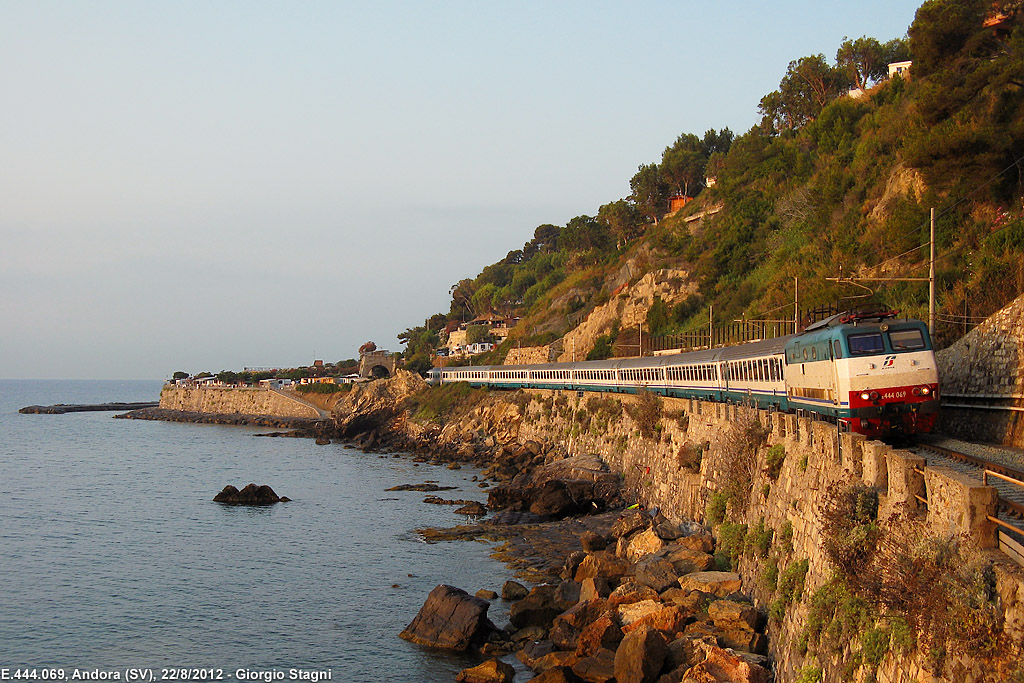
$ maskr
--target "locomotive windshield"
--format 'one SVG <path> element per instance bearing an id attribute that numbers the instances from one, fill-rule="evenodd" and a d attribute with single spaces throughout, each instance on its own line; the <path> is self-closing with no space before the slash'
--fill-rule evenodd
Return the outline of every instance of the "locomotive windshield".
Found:
<path id="1" fill-rule="evenodd" d="M 925 342 L 921 331 L 916 329 L 907 330 L 891 331 L 889 335 L 891 346 L 894 351 L 921 349 L 925 348 Z"/>
<path id="2" fill-rule="evenodd" d="M 876 354 L 884 352 L 884 345 L 881 333 L 870 333 L 868 334 L 849 335 L 848 340 L 849 347 L 852 355 L 859 355 Z"/>

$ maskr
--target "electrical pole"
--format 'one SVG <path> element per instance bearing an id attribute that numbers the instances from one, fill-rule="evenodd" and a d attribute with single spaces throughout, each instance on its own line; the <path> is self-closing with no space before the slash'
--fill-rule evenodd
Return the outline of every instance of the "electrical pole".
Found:
<path id="1" fill-rule="evenodd" d="M 713 347 L 713 304 L 709 304 L 709 334 L 708 347 L 709 349 Z"/>
<path id="2" fill-rule="evenodd" d="M 642 323 L 638 323 L 638 357 L 642 357 Z"/>
<path id="3" fill-rule="evenodd" d="M 935 210 L 933 206 L 930 211 L 930 258 L 929 281 L 929 333 L 933 338 L 935 334 L 936 313 L 935 304 L 935 220 Z"/>
<path id="4" fill-rule="evenodd" d="M 799 332 L 799 280 L 798 276 L 794 276 L 794 315 L 793 322 L 794 326 L 793 333 L 795 334 Z"/>

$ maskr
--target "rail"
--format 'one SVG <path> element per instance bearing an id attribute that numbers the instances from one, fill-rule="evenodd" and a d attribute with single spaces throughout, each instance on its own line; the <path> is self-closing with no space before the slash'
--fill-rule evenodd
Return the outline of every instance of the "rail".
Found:
<path id="1" fill-rule="evenodd" d="M 1024 519 L 1024 497 L 1018 496 L 1011 490 L 1008 494 L 1004 485 L 1002 491 L 997 487 L 997 512 L 993 515 L 985 515 L 986 520 L 996 526 L 997 547 L 1019 564 L 1024 565 L 1024 545 L 1021 541 L 1024 536 L 1024 528 L 997 517 L 1001 509 L 1013 517 Z M 949 458 L 981 469 L 981 479 L 984 486 L 992 486 L 996 480 L 1024 490 L 1024 472 L 1014 467 L 1000 463 L 993 462 L 985 458 L 925 442 L 917 444 L 922 448 L 927 449 Z M 915 496 L 920 501 L 926 505 L 927 501 Z M 921 472 L 920 467 L 914 467 L 915 471 Z"/>

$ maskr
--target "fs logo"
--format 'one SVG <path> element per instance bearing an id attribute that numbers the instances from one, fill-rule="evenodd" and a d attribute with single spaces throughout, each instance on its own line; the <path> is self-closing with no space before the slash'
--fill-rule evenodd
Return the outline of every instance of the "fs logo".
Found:
<path id="1" fill-rule="evenodd" d="M 895 355 L 890 355 L 885 357 L 882 367 L 883 369 L 890 368 L 894 367 L 894 364 L 896 357 Z"/>

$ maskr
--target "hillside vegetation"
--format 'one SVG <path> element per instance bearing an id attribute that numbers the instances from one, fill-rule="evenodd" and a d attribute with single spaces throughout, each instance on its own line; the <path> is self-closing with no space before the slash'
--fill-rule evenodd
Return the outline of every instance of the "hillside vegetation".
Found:
<path id="1" fill-rule="evenodd" d="M 799 278 L 801 309 L 827 304 L 843 308 L 866 302 L 884 302 L 914 317 L 927 318 L 929 286 L 922 282 L 833 282 L 827 277 L 928 277 L 929 208 L 936 211 L 938 342 L 946 345 L 1024 290 L 1024 1 L 929 0 L 920 7 L 906 37 L 885 42 L 866 37 L 842 42 L 832 63 L 823 54 L 794 59 L 776 90 L 760 99 L 761 123 L 738 137 L 727 129 L 680 135 L 657 161 L 641 166 L 630 182 L 631 196 L 599 206 L 594 216 L 578 216 L 563 226 L 541 225 L 527 244 L 452 287 L 451 308 L 399 336 L 407 344 L 406 359 L 418 370 L 431 364 L 427 354 L 448 321 L 463 321 L 492 311 L 523 318 L 507 343 L 482 362 L 498 362 L 513 344 L 549 343 L 561 337 L 587 314 L 654 269 L 672 269 L 695 286 L 695 293 L 671 303 L 653 301 L 644 334 L 667 334 L 707 327 L 712 311 L 715 323 L 793 317 L 794 279 Z M 612 354 L 621 331 L 611 323 L 595 349 L 579 349 L 595 358 Z M 887 78 L 887 62 L 913 59 L 910 78 Z M 682 210 L 666 217 L 670 194 L 695 196 Z M 859 98 L 846 94 L 855 85 L 865 90 Z"/>

